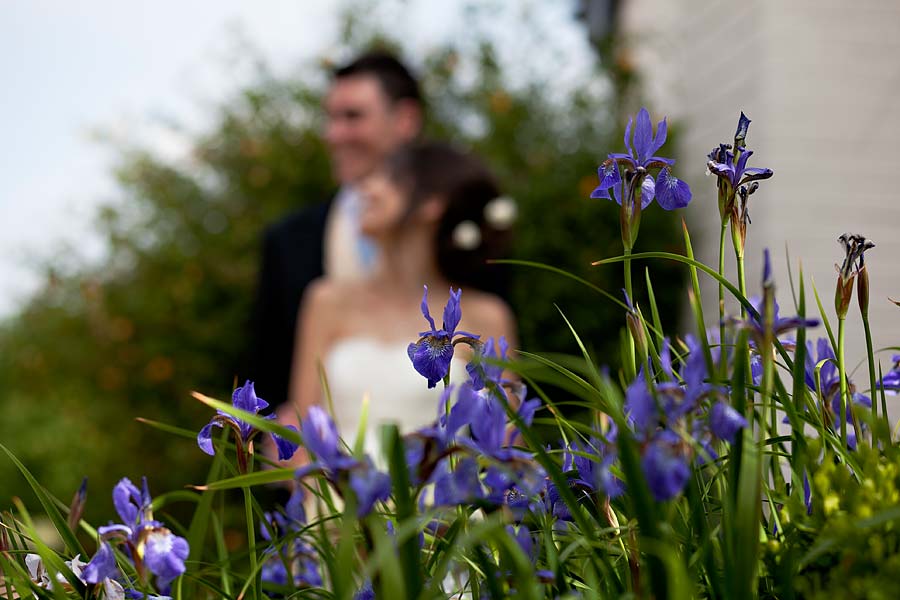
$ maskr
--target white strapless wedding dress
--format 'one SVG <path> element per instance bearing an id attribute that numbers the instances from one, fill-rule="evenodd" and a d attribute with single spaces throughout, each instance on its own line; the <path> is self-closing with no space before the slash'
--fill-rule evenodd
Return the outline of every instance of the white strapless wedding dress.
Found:
<path id="1" fill-rule="evenodd" d="M 433 422 L 436 418 L 443 384 L 428 390 L 426 379 L 415 371 L 407 353 L 408 341 L 385 341 L 370 337 L 348 337 L 336 341 L 324 357 L 324 365 L 336 423 L 340 437 L 353 448 L 363 411 L 363 400 L 368 397 L 368 412 L 364 448 L 377 464 L 384 464 L 379 436 L 380 427 L 388 422 L 397 424 L 402 435 Z M 464 359 L 455 358 L 451 365 L 451 382 L 464 381 L 467 376 Z"/>

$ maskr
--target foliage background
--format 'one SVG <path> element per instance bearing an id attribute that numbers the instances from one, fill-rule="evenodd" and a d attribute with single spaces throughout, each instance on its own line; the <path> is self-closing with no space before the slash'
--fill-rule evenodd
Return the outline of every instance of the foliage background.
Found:
<path id="1" fill-rule="evenodd" d="M 320 103 L 329 64 L 290 77 L 273 76 L 259 58 L 256 76 L 221 103 L 214 126 L 197 138 L 190 161 L 170 163 L 141 147 L 120 147 L 115 176 L 121 198 L 97 214 L 97 226 L 110 246 L 105 260 L 64 270 L 47 264 L 45 283 L 17 316 L 0 325 L 1 438 L 52 493 L 67 499 L 85 474 L 91 481 L 86 517 L 96 522 L 109 517 L 108 491 L 119 477 L 149 475 L 152 490 L 160 492 L 203 480 L 209 460 L 192 444 L 134 421 L 137 415 L 197 431 L 209 418 L 208 410 L 188 396 L 193 388 L 226 399 L 247 360 L 250 312 L 257 268 L 259 238 L 264 226 L 305 203 L 322 201 L 335 191 L 320 133 Z M 341 46 L 347 50 L 385 44 L 399 50 L 421 73 L 429 105 L 429 135 L 466 144 L 486 159 L 520 207 L 513 257 L 542 262 L 571 271 L 612 292 L 623 287 L 619 267 L 589 268 L 590 261 L 621 253 L 616 207 L 587 197 L 596 184 L 596 166 L 608 152 L 621 147 L 623 116 L 639 106 L 631 101 L 634 77 L 624 61 L 613 61 L 610 39 L 598 46 L 593 69 L 580 88 L 560 93 L 550 81 L 509 82 L 490 43 L 441 48 L 424 57 L 410 56 L 401 43 L 349 17 Z M 583 288 L 549 273 L 516 267 L 510 301 L 519 320 L 522 347 L 538 352 L 573 352 L 573 341 L 556 308 L 563 311 L 598 357 L 617 356 L 621 311 L 602 297 L 585 298 Z M 653 265 L 653 280 L 664 323 L 675 323 L 682 280 L 677 268 Z M 644 214 L 641 238 L 658 251 L 680 248 L 679 237 L 671 216 L 653 208 Z M 12 463 L 0 460 L 0 507 L 25 488 Z"/>

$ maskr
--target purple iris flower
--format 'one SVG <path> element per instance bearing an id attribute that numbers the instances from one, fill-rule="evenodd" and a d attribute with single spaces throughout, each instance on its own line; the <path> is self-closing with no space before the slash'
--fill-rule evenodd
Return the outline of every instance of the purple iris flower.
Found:
<path id="1" fill-rule="evenodd" d="M 831 396 L 839 383 L 839 379 L 836 364 L 836 358 L 827 338 L 818 338 L 816 345 L 816 354 L 814 355 L 811 341 L 806 342 L 805 373 L 805 383 L 810 390 L 815 392 L 817 388 L 815 370 L 817 364 L 825 360 L 819 371 L 820 384 L 823 395 L 827 398 Z"/>
<path id="2" fill-rule="evenodd" d="M 533 536 L 527 526 L 522 525 L 515 527 L 512 525 L 506 525 L 505 529 L 511 538 L 515 541 L 522 551 L 533 563 L 536 558 L 534 550 L 534 545 Z"/>
<path id="3" fill-rule="evenodd" d="M 418 430 L 415 436 L 436 442 L 438 451 L 443 451 L 457 439 L 459 431 L 474 421 L 481 407 L 478 393 L 470 382 L 455 386 L 449 386 L 443 391 L 438 406 L 438 413 L 436 421 L 432 424 Z M 450 403 L 455 393 L 456 399 L 451 408 Z"/>
<path id="4" fill-rule="evenodd" d="M 113 503 L 123 523 L 97 528 L 101 538 L 101 546 L 85 569 L 85 581 L 96 585 L 108 577 L 114 577 L 117 569 L 109 541 L 124 544 L 133 560 L 144 566 L 137 571 L 146 570 L 156 576 L 156 587 L 164 593 L 168 591 L 171 582 L 185 571 L 184 562 L 190 553 L 187 540 L 173 534 L 158 521 L 153 519 L 151 498 L 146 479 L 142 479 L 144 489 L 140 490 L 124 477 L 113 489 Z"/>
<path id="5" fill-rule="evenodd" d="M 624 407 L 630 421 L 633 425 L 636 433 L 640 434 L 651 433 L 655 430 L 659 423 L 659 413 L 656 402 L 648 386 L 642 369 L 626 390 Z"/>
<path id="6" fill-rule="evenodd" d="M 537 549 L 534 542 L 535 536 L 524 524 L 514 528 L 512 525 L 507 525 L 505 529 L 510 537 L 514 540 L 531 563 L 535 565 L 537 561 Z M 543 582 L 552 582 L 555 577 L 551 570 L 536 570 L 535 574 L 538 579 Z"/>
<path id="7" fill-rule="evenodd" d="M 615 177 L 607 187 L 604 187 L 604 182 L 601 175 L 601 184 L 591 194 L 591 198 L 599 199 L 614 200 L 620 207 L 626 197 L 626 190 L 623 186 L 622 178 L 618 174 L 618 168 L 615 161 L 609 160 L 610 167 L 615 175 Z M 647 175 L 641 185 L 641 210 L 645 209 L 653 201 L 656 192 L 656 188 L 653 176 Z M 601 165 L 600 170 L 603 171 L 605 167 Z M 606 181 L 611 181 L 608 177 Z"/>
<path id="8" fill-rule="evenodd" d="M 488 503 L 498 506 L 504 506 L 508 508 L 516 520 L 522 520 L 526 512 L 543 513 L 543 503 L 540 498 L 540 494 L 546 488 L 547 482 L 546 472 L 532 460 L 521 460 L 490 465 L 485 471 L 483 482 L 486 492 L 484 496 Z"/>
<path id="9" fill-rule="evenodd" d="M 559 490 L 553 482 L 549 480 L 544 498 L 545 508 L 552 516 L 561 521 L 573 521 L 570 509 L 562 499 Z"/>
<path id="10" fill-rule="evenodd" d="M 694 420 L 691 428 L 691 434 L 694 441 L 699 447 L 695 455 L 696 460 L 698 465 L 703 465 L 716 460 L 719 456 L 713 444 L 713 437 L 715 434 L 712 430 L 710 422 L 712 415 L 712 409 L 708 413 L 709 419 L 698 419 Z"/>
<path id="11" fill-rule="evenodd" d="M 668 339 L 664 341 L 660 355 L 661 371 L 658 375 L 663 381 L 650 388 L 642 369 L 626 390 L 625 409 L 636 433 L 643 438 L 652 436 L 661 422 L 681 419 L 699 407 L 701 399 L 719 390 L 716 386 L 706 383 L 707 369 L 700 342 L 693 336 L 688 334 L 686 341 L 689 351 L 685 364 L 681 370 L 680 380 L 676 375 L 672 365 Z"/>
<path id="12" fill-rule="evenodd" d="M 610 467 L 616 459 L 616 454 L 613 445 L 617 436 L 617 430 L 614 423 L 607 433 L 607 439 L 605 443 L 592 436 L 585 445 L 573 442 L 567 446 L 563 456 L 563 470 L 567 472 L 575 472 L 576 476 L 570 479 L 570 483 L 586 488 L 593 492 L 598 491 L 611 498 L 616 498 L 623 494 L 625 490 L 624 482 L 612 474 Z"/>
<path id="13" fill-rule="evenodd" d="M 358 461 L 344 453 L 335 423 L 325 410 L 316 404 L 309 408 L 306 416 L 301 423 L 302 435 L 305 447 L 319 460 L 316 466 L 335 472 L 355 466 Z M 310 468 L 310 464 L 303 469 Z"/>
<path id="14" fill-rule="evenodd" d="M 197 443 L 201 450 L 211 456 L 215 454 L 212 439 L 212 428 L 228 425 L 235 431 L 238 450 L 238 460 L 243 464 L 246 460 L 246 454 L 249 443 L 258 432 L 256 428 L 240 419 L 219 410 L 217 415 L 205 426 L 198 432 Z M 231 403 L 234 407 L 255 415 L 270 405 L 266 401 L 256 396 L 253 382 L 248 380 L 245 385 L 234 390 Z M 297 445 L 273 433 L 271 436 L 277 447 L 279 460 L 289 460 L 297 449 Z M 273 413 L 264 417 L 271 420 L 276 418 Z M 296 431 L 296 427 L 288 426 L 292 430 Z"/>
<path id="15" fill-rule="evenodd" d="M 676 162 L 672 159 L 654 156 L 666 141 L 667 133 L 667 123 L 665 118 L 658 123 L 656 134 L 653 134 L 652 125 L 649 113 L 645 107 L 638 112 L 633 137 L 631 131 L 634 120 L 630 117 L 624 135 L 624 142 L 628 153 L 611 153 L 608 157 L 629 166 L 632 170 L 636 170 L 640 167 L 647 169 L 658 167 L 671 166 Z"/>
<path id="16" fill-rule="evenodd" d="M 171 533 L 168 529 L 158 527 L 153 529 L 145 536 L 144 559 L 144 565 L 157 576 L 157 587 L 161 590 L 167 592 L 172 581 L 186 570 L 184 563 L 189 554 L 189 548 L 186 540 Z"/>
<path id="17" fill-rule="evenodd" d="M 724 402 L 720 401 L 715 403 L 710 411 L 709 419 L 711 431 L 720 439 L 733 443 L 734 437 L 739 430 L 745 428 L 748 424 L 745 418 L 736 410 Z"/>
<path id="18" fill-rule="evenodd" d="M 690 469 L 683 454 L 676 449 L 680 441 L 675 433 L 668 431 L 663 431 L 654 438 L 645 449 L 642 458 L 641 464 L 650 489 L 656 501 L 665 501 L 671 499 L 682 491 L 690 475 Z"/>
<path id="19" fill-rule="evenodd" d="M 434 493 L 434 505 L 439 506 L 452 506 L 471 503 L 484 498 L 484 492 L 480 478 L 480 470 L 476 460 L 470 456 L 458 461 L 454 469 L 450 469 L 450 463 L 447 459 L 443 459 L 436 470 Z"/>
<path id="20" fill-rule="evenodd" d="M 738 236 L 735 240 L 736 248 L 743 249 L 745 243 L 747 226 L 750 222 L 748 207 L 749 198 L 759 188 L 759 181 L 773 177 L 772 169 L 747 167 L 747 163 L 753 152 L 746 148 L 746 138 L 751 120 L 742 112 L 740 116 L 734 139 L 734 145 L 720 144 L 708 154 L 707 169 L 718 177 L 718 202 L 720 215 L 724 223 L 726 219 L 730 220 L 733 234 Z"/>
<path id="21" fill-rule="evenodd" d="M 264 512 L 265 519 L 260 528 L 261 535 L 266 541 L 275 542 L 283 539 L 284 543 L 274 544 L 264 552 L 266 559 L 261 569 L 261 577 L 263 581 L 283 586 L 292 581 L 295 587 L 321 587 L 322 581 L 314 550 L 311 546 L 300 539 L 299 534 L 306 526 L 306 517 L 303 505 L 304 491 L 299 485 L 292 494 L 284 508 L 284 512 Z M 286 564 L 291 567 L 293 573 L 290 577 Z"/>
<path id="22" fill-rule="evenodd" d="M 507 354 L 509 347 L 505 337 L 501 337 L 496 342 L 492 337 L 485 343 L 482 350 L 477 352 L 472 361 L 465 366 L 471 378 L 473 387 L 476 391 L 484 388 L 488 381 L 499 387 L 505 382 L 502 378 L 503 364 L 495 364 L 491 361 L 501 362 L 508 360 Z"/>
<path id="23" fill-rule="evenodd" d="M 685 339 L 689 352 L 681 373 L 682 385 L 675 381 L 666 381 L 657 385 L 657 390 L 661 397 L 663 411 L 668 420 L 677 420 L 698 408 L 700 399 L 721 389 L 705 382 L 708 375 L 707 368 L 701 345 L 695 336 L 688 334 Z M 662 370 L 672 377 L 673 371 L 670 362 L 670 352 L 661 353 Z M 664 340 L 664 346 L 668 346 L 668 340 Z"/>
<path id="24" fill-rule="evenodd" d="M 438 404 L 437 418 L 434 422 L 404 437 L 405 458 L 411 485 L 417 486 L 430 476 L 438 461 L 456 439 L 457 433 L 463 426 L 467 426 L 472 418 L 471 410 L 475 407 L 471 402 L 455 402 L 451 409 L 450 404 L 451 399 L 459 386 L 451 385 L 444 389 Z M 471 393 L 471 386 L 467 386 L 464 390 Z"/>
<path id="25" fill-rule="evenodd" d="M 448 302 L 443 310 L 443 325 L 440 330 L 436 329 L 435 323 L 430 314 L 427 301 L 428 286 L 424 286 L 424 291 L 421 307 L 423 315 L 431 327 L 430 331 L 421 332 L 418 342 L 409 344 L 407 351 L 415 370 L 428 379 L 428 387 L 432 388 L 448 375 L 451 361 L 454 353 L 454 337 L 459 336 L 475 341 L 479 336 L 456 329 L 461 319 L 460 297 L 461 289 L 455 291 L 451 288 Z"/>
<path id="26" fill-rule="evenodd" d="M 369 457 L 364 456 L 362 461 L 346 454 L 342 449 L 336 426 L 326 411 L 317 405 L 312 405 L 301 425 L 304 444 L 317 460 L 298 469 L 295 473 L 296 478 L 302 478 L 313 472 L 323 471 L 329 480 L 333 482 L 347 478 L 357 500 L 358 514 L 360 518 L 371 512 L 375 502 L 379 500 L 386 500 L 390 494 L 391 481 L 387 474 L 377 471 Z"/>
<path id="27" fill-rule="evenodd" d="M 114 553 L 112 548 L 109 543 L 103 541 L 94 556 L 84 568 L 82 572 L 82 577 L 86 583 L 98 584 L 106 579 L 115 579 L 119 577 L 119 572 Z"/>
<path id="28" fill-rule="evenodd" d="M 892 370 L 882 377 L 880 381 L 876 383 L 876 389 L 884 389 L 885 391 L 896 392 L 900 391 L 900 355 L 894 355 L 892 359 L 894 366 Z"/>
<path id="29" fill-rule="evenodd" d="M 470 439 L 460 438 L 459 443 L 496 460 L 507 461 L 532 458 L 529 453 L 510 447 L 507 441 L 518 436 L 518 429 L 508 425 L 506 410 L 498 399 L 488 390 L 484 389 L 464 395 L 461 393 L 459 402 L 470 403 L 469 407 L 461 410 L 474 416 L 469 423 Z M 541 402 L 535 399 L 521 403 L 516 413 L 526 426 L 530 425 L 534 414 Z M 463 389 L 471 384 L 466 383 L 461 386 Z"/>
<path id="30" fill-rule="evenodd" d="M 386 501 L 390 495 L 391 485 L 391 480 L 388 474 L 376 470 L 370 459 L 367 455 L 365 462 L 350 470 L 349 483 L 357 498 L 357 516 L 361 518 L 370 513 L 376 501 Z"/>
<path id="31" fill-rule="evenodd" d="M 773 177 L 773 170 L 766 168 L 753 168 L 745 166 L 754 152 L 743 147 L 739 148 L 740 155 L 734 163 L 734 155 L 731 151 L 721 147 L 710 154 L 707 166 L 710 172 L 727 182 L 736 191 L 742 186 L 754 181 L 767 179 Z"/>
<path id="32" fill-rule="evenodd" d="M 817 327 L 820 323 L 818 319 L 808 319 L 797 316 L 791 317 L 781 317 L 779 313 L 779 306 L 777 302 L 774 302 L 773 321 L 772 327 L 774 336 L 778 337 L 785 333 L 803 327 L 808 328 Z M 754 338 L 754 342 L 760 340 L 764 334 L 763 318 L 764 304 L 764 299 L 760 296 L 754 296 L 749 299 L 754 311 L 749 312 L 747 321 L 743 323 L 742 327 L 750 330 L 751 334 Z"/>
<path id="33" fill-rule="evenodd" d="M 629 184 L 629 178 L 638 172 L 645 177 L 640 181 L 642 196 L 641 204 L 644 209 L 654 198 L 665 211 L 687 206 L 691 199 L 691 192 L 688 185 L 671 174 L 671 167 L 676 162 L 672 159 L 654 155 L 666 141 L 667 133 L 667 124 L 665 118 L 658 123 L 655 136 L 649 113 L 644 107 L 637 114 L 636 124 L 631 117 L 625 131 L 624 141 L 627 153 L 610 153 L 608 159 L 598 169 L 600 184 L 591 195 L 592 198 L 601 198 L 610 199 L 608 190 L 612 189 L 617 203 L 622 204 L 623 198 L 623 179 L 619 173 L 619 165 L 626 169 L 625 185 Z M 655 180 L 647 173 L 652 169 L 660 169 Z M 632 136 L 632 126 L 634 122 L 634 132 Z"/>
<path id="34" fill-rule="evenodd" d="M 375 593 L 370 580 L 366 580 L 363 585 L 354 595 L 352 600 L 375 600 Z"/>
<path id="35" fill-rule="evenodd" d="M 742 186 L 752 182 L 772 177 L 773 170 L 765 168 L 749 168 L 745 165 L 753 152 L 745 147 L 745 142 L 751 120 L 741 111 L 734 138 L 734 146 L 726 144 L 720 144 L 709 153 L 707 165 L 710 172 L 714 174 L 722 181 L 730 185 L 732 190 L 736 191 Z M 741 153 L 736 162 L 732 148 Z"/>
<path id="36" fill-rule="evenodd" d="M 749 331 L 751 338 L 751 345 L 759 349 L 763 345 L 766 335 L 764 319 L 765 299 L 766 295 L 750 297 L 751 309 L 745 320 L 731 319 L 732 323 L 738 327 Z M 808 319 L 797 316 L 793 317 L 780 317 L 778 303 L 773 299 L 773 311 L 772 334 L 776 338 L 789 331 L 800 328 L 809 328 L 818 326 L 820 322 L 816 319 Z M 766 247 L 764 251 L 764 263 L 762 281 L 762 287 L 765 294 L 774 293 L 774 284 L 771 273 L 770 253 Z"/>
<path id="37" fill-rule="evenodd" d="M 817 356 L 814 362 L 811 342 L 807 341 L 807 349 L 805 365 L 805 383 L 811 391 L 816 392 L 816 385 L 815 366 L 819 363 L 823 363 L 819 371 L 819 385 L 822 395 L 827 407 L 833 415 L 840 415 L 840 379 L 835 355 L 828 338 L 819 338 L 816 345 Z M 851 392 L 851 401 L 858 406 L 871 407 L 871 399 L 863 394 L 856 392 L 856 387 L 851 380 L 848 385 Z M 853 422 L 849 410 L 846 419 L 848 423 Z M 851 443 L 851 448 L 855 446 L 855 443 Z M 853 432 L 849 435 L 853 437 Z"/>

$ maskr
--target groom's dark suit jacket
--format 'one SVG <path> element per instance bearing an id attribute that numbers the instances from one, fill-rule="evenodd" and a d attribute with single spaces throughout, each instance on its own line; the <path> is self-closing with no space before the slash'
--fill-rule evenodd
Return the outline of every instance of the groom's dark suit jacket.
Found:
<path id="1" fill-rule="evenodd" d="M 326 219 L 333 201 L 303 208 L 268 227 L 264 235 L 258 287 L 252 322 L 254 342 L 249 378 L 255 381 L 255 392 L 274 407 L 287 401 L 289 382 L 298 312 L 302 295 L 308 284 L 323 274 L 323 250 Z"/>

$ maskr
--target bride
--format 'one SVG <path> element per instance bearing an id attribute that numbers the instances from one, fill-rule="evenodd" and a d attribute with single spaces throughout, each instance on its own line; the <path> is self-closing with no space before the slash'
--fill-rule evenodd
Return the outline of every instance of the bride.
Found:
<path id="1" fill-rule="evenodd" d="M 451 287 L 462 286 L 462 320 L 458 328 L 479 334 L 482 340 L 503 336 L 515 346 L 515 322 L 509 307 L 498 297 L 477 289 L 494 275 L 486 271 L 485 259 L 494 256 L 508 229 L 509 200 L 501 197 L 492 176 L 476 159 L 448 145 L 424 141 L 402 149 L 388 160 L 385 167 L 362 182 L 363 207 L 359 219 L 361 231 L 379 246 L 379 262 L 370 277 L 357 283 L 319 278 L 305 292 L 298 321 L 297 347 L 291 373 L 290 401 L 280 412 L 281 421 L 295 424 L 313 404 L 321 404 L 332 413 L 342 439 L 353 445 L 367 398 L 364 450 L 378 457 L 376 433 L 381 424 L 394 421 L 404 433 L 435 420 L 441 388 L 429 389 L 426 380 L 414 370 L 406 346 L 428 328 L 421 311 L 423 285 L 427 286 L 430 313 L 440 315 Z M 451 380 L 459 381 L 466 375 L 464 355 L 451 365 Z"/>

